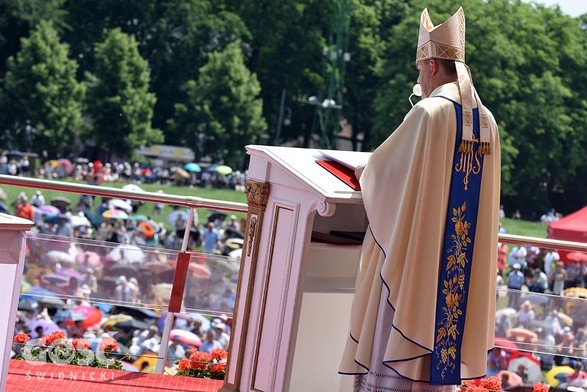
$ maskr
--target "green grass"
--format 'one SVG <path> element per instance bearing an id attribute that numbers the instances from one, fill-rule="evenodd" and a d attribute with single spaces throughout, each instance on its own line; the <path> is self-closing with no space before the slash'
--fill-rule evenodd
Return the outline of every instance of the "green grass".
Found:
<path id="1" fill-rule="evenodd" d="M 525 236 L 541 238 L 546 238 L 547 232 L 547 226 L 539 222 L 518 220 L 507 218 L 503 218 L 501 222 L 508 234 L 518 235 Z"/>

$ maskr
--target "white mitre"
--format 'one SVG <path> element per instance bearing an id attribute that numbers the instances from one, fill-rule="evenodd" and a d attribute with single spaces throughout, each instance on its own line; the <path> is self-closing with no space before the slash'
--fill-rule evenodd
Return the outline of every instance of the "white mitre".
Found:
<path id="1" fill-rule="evenodd" d="M 488 155 L 491 151 L 489 122 L 488 116 L 473 85 L 469 68 L 465 63 L 465 14 L 461 6 L 456 13 L 443 23 L 437 26 L 432 23 L 427 9 L 424 9 L 421 15 L 421 19 L 416 57 L 416 61 L 420 61 L 435 58 L 455 61 L 463 110 L 463 129 L 462 142 L 458 151 L 467 152 L 473 152 L 473 119 L 472 108 L 479 108 L 480 122 L 480 141 L 479 153 Z"/>

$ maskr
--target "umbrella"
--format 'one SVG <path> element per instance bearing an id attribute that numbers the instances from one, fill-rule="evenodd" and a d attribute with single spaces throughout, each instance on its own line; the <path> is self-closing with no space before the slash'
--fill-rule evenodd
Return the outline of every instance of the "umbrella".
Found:
<path id="1" fill-rule="evenodd" d="M 57 297 L 57 295 L 53 292 L 38 286 L 34 286 L 25 293 L 21 294 L 20 299 L 23 300 L 35 301 L 39 303 L 56 307 L 61 307 L 65 305 L 64 301 Z"/>
<path id="2" fill-rule="evenodd" d="M 192 276 L 204 279 L 209 278 L 211 274 L 209 267 L 204 263 L 196 261 L 190 261 L 188 268 L 188 270 Z M 178 261 L 175 260 L 170 260 L 169 263 L 175 270 Z"/>
<path id="3" fill-rule="evenodd" d="M 207 170 L 216 172 L 219 174 L 224 175 L 228 175 L 232 173 L 234 171 L 229 166 L 223 165 L 215 165 L 217 166 L 212 166 Z"/>
<path id="4" fill-rule="evenodd" d="M 214 211 L 208 216 L 207 221 L 209 222 L 213 222 L 216 220 L 221 220 L 225 219 L 227 215 L 225 212 L 218 211 Z"/>
<path id="5" fill-rule="evenodd" d="M 132 218 L 135 222 L 144 221 L 149 221 L 149 219 L 146 215 L 140 214 L 136 215 L 133 215 Z"/>
<path id="6" fill-rule="evenodd" d="M 71 221 L 72 227 L 89 226 L 87 227 L 91 226 L 91 222 L 84 216 L 78 215 L 74 215 L 70 217 Z"/>
<path id="7" fill-rule="evenodd" d="M 566 255 L 566 261 L 586 262 L 587 262 L 587 255 L 586 253 L 578 252 L 571 252 Z"/>
<path id="8" fill-rule="evenodd" d="M 101 324 L 101 328 L 106 329 L 113 329 L 116 324 L 121 322 L 124 321 L 130 320 L 133 318 L 131 316 L 124 314 L 117 314 L 113 315 L 109 315 L 107 319 Z"/>
<path id="9" fill-rule="evenodd" d="M 74 306 L 71 310 L 82 315 L 84 320 L 83 324 L 82 324 L 84 328 L 88 328 L 92 326 L 101 322 L 103 315 L 101 311 L 97 307 L 85 305 L 77 305 L 79 306 Z"/>
<path id="10" fill-rule="evenodd" d="M 526 368 L 526 373 L 528 376 L 526 384 L 532 384 L 538 383 L 542 381 L 542 374 L 540 364 L 534 361 L 526 356 L 522 356 L 511 360 L 508 365 L 508 370 L 512 371 L 516 371 L 521 364 Z"/>
<path id="11" fill-rule="evenodd" d="M 565 289 L 562 294 L 562 295 L 566 297 L 579 298 L 587 298 L 587 288 L 577 287 L 570 287 L 572 288 Z"/>
<path id="12" fill-rule="evenodd" d="M 196 163 L 192 162 L 184 165 L 184 169 L 190 172 L 198 173 L 201 172 L 201 167 Z"/>
<path id="13" fill-rule="evenodd" d="M 103 267 L 103 263 L 101 261 L 100 256 L 98 253 L 91 251 L 84 251 L 80 253 L 75 257 L 75 261 L 79 264 L 83 264 L 87 261 L 93 268 L 101 268 Z"/>
<path id="14" fill-rule="evenodd" d="M 84 319 L 84 315 L 71 309 L 59 309 L 52 318 L 55 322 L 64 321 L 77 321 L 82 320 Z"/>
<path id="15" fill-rule="evenodd" d="M 552 368 L 546 373 L 545 378 L 546 382 L 553 387 L 557 387 L 560 383 L 560 380 L 556 378 L 557 375 L 571 373 L 575 370 L 572 367 L 568 366 L 556 366 Z"/>
<path id="16" fill-rule="evenodd" d="M 53 197 L 50 202 L 50 204 L 58 208 L 61 212 L 65 212 L 65 211 L 69 205 L 70 207 L 71 202 L 68 198 L 57 196 L 58 197 Z"/>
<path id="17" fill-rule="evenodd" d="M 81 282 L 84 278 L 84 274 L 83 274 L 78 271 L 71 268 L 62 268 L 58 270 L 55 272 L 59 275 L 60 275 L 76 279 Z"/>
<path id="18" fill-rule="evenodd" d="M 121 262 L 136 263 L 141 263 L 144 259 L 144 253 L 141 248 L 135 245 L 125 244 L 121 244 L 108 253 L 109 258 L 114 261 Z"/>
<path id="19" fill-rule="evenodd" d="M 516 343 L 504 338 L 495 338 L 494 341 L 494 345 L 503 349 L 516 353 L 518 352 L 518 347 Z"/>
<path id="20" fill-rule="evenodd" d="M 47 262 L 52 263 L 69 264 L 73 264 L 75 260 L 74 258 L 75 257 L 70 254 L 66 252 L 56 250 L 52 250 L 47 252 L 45 256 Z"/>
<path id="21" fill-rule="evenodd" d="M 512 328 L 508 330 L 507 329 L 506 334 L 508 338 L 520 342 L 535 342 L 539 339 L 536 333 L 528 329 L 524 328 Z"/>
<path id="22" fill-rule="evenodd" d="M 110 314 L 122 314 L 127 315 L 139 320 L 143 320 L 151 318 L 156 318 L 159 316 L 152 310 L 147 308 L 141 307 L 132 307 L 128 306 L 116 305 L 111 309 Z"/>
<path id="23" fill-rule="evenodd" d="M 167 222 L 173 227 L 175 227 L 175 223 L 178 219 L 178 215 L 182 215 L 183 220 L 187 222 L 188 216 L 189 218 L 189 214 L 187 211 L 183 210 L 173 210 L 167 217 Z"/>
<path id="24" fill-rule="evenodd" d="M 51 224 L 59 224 L 62 222 L 67 222 L 71 221 L 71 220 L 70 216 L 66 214 L 60 213 L 61 214 L 49 216 L 45 220 L 45 222 Z"/>
<path id="25" fill-rule="evenodd" d="M 7 200 L 7 194 L 1 187 L 0 189 L 0 200 L 5 201 Z"/>
<path id="26" fill-rule="evenodd" d="M 225 241 L 225 245 L 231 249 L 235 250 L 236 249 L 240 249 L 243 247 L 244 243 L 244 239 L 240 238 L 230 238 Z"/>
<path id="27" fill-rule="evenodd" d="M 104 211 L 102 214 L 103 217 L 113 219 L 128 219 L 129 215 L 124 211 L 117 209 L 111 209 Z"/>
<path id="28" fill-rule="evenodd" d="M 180 329 L 175 329 L 170 331 L 170 340 L 172 340 L 176 337 L 178 337 L 181 343 L 187 345 L 198 347 L 202 344 L 201 340 L 198 336 L 191 332 L 186 330 Z"/>
<path id="29" fill-rule="evenodd" d="M 62 330 L 53 320 L 41 319 L 37 319 L 28 324 L 28 326 L 31 331 L 35 331 L 36 328 L 40 326 L 43 328 L 43 336 L 47 336 L 56 331 L 62 331 Z"/>
<path id="30" fill-rule="evenodd" d="M 71 161 L 67 159 L 63 158 L 58 160 L 58 165 L 63 168 L 66 175 L 70 175 L 73 171 L 73 165 Z"/>
<path id="31" fill-rule="evenodd" d="M 144 190 L 142 188 L 135 184 L 127 184 L 123 186 L 122 189 L 125 190 L 133 192 L 144 192 Z"/>
<path id="32" fill-rule="evenodd" d="M 46 216 L 51 216 L 60 214 L 60 209 L 52 205 L 43 205 L 39 207 L 38 206 L 38 211 L 42 214 Z"/>
<path id="33" fill-rule="evenodd" d="M 505 370 L 501 370 L 497 375 L 497 377 L 501 380 L 503 375 L 506 374 L 508 377 L 508 388 L 510 387 L 514 387 L 519 386 L 523 384 L 523 381 L 521 377 L 513 371 Z"/>
<path id="34" fill-rule="evenodd" d="M 123 329 L 148 329 L 149 325 L 143 321 L 137 320 L 131 317 L 131 318 L 126 320 L 120 321 L 115 324 L 114 323 L 114 328 Z"/>
<path id="35" fill-rule="evenodd" d="M 132 205 L 128 202 L 124 200 L 120 199 L 113 199 L 108 202 L 109 209 L 119 209 L 124 211 L 127 213 L 131 213 L 132 211 Z"/>
<path id="36" fill-rule="evenodd" d="M 132 277 L 139 278 L 140 273 L 137 267 L 131 264 L 125 263 L 117 263 L 112 266 L 108 268 L 106 274 L 110 276 L 117 276 L 115 277 L 121 276 Z"/>
<path id="37" fill-rule="evenodd" d="M 70 284 L 70 277 L 62 275 L 55 273 L 50 273 L 52 274 L 43 275 L 41 278 L 41 282 L 48 286 L 55 286 L 61 288 L 65 288 L 69 286 Z"/>
<path id="38" fill-rule="evenodd" d="M 185 179 L 189 179 L 190 177 L 189 173 L 180 167 L 172 167 L 171 170 L 171 172 L 175 173 L 177 176 Z"/>

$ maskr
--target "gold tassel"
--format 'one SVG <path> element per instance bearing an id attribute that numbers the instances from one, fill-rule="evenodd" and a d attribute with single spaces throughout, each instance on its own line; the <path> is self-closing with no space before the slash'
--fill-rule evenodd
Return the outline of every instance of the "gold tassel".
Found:
<path id="1" fill-rule="evenodd" d="M 471 153 L 473 150 L 473 141 L 467 140 L 462 140 L 460 145 L 458 151 L 462 153 Z"/>
<path id="2" fill-rule="evenodd" d="M 491 153 L 491 146 L 490 142 L 481 142 L 478 150 L 479 154 L 484 155 L 490 155 Z"/>

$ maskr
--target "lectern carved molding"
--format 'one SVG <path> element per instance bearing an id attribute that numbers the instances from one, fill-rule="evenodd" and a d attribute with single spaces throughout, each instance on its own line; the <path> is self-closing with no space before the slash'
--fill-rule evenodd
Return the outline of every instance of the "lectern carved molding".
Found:
<path id="1" fill-rule="evenodd" d="M 260 237 L 264 215 L 269 197 L 270 183 L 249 179 L 245 185 L 245 193 L 248 204 L 248 213 L 245 234 L 246 239 L 243 249 L 238 284 L 238 290 L 246 290 L 245 304 L 239 304 L 240 293 L 237 293 L 237 301 L 235 305 L 233 318 L 234 322 L 233 330 L 239 330 L 238 341 L 231 339 L 226 373 L 224 385 L 220 388 L 219 392 L 238 392 L 240 387 L 243 357 L 249 322 L 247 316 L 250 312 L 251 306 L 251 295 L 254 279 L 259 249 L 258 241 Z M 238 312 L 242 307 L 244 317 L 239 317 Z M 245 269 L 248 273 L 248 280 L 244 282 Z"/>

